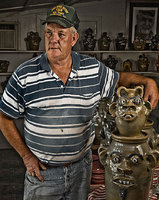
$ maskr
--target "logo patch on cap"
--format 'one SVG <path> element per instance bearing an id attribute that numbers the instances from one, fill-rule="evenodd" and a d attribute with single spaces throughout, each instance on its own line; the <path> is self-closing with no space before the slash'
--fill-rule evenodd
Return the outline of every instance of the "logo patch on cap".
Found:
<path id="1" fill-rule="evenodd" d="M 51 11 L 50 16 L 54 15 L 59 16 L 66 18 L 66 14 L 69 13 L 67 9 L 61 5 L 57 6 L 51 9 Z"/>

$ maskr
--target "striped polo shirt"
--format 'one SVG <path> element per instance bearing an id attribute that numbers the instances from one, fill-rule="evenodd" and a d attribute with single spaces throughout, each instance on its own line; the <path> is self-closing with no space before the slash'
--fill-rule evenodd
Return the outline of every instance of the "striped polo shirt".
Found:
<path id="1" fill-rule="evenodd" d="M 42 162 L 56 165 L 60 165 L 80 159 L 87 151 L 91 147 L 95 135 L 94 130 L 93 116 L 97 104 L 102 97 L 112 97 L 119 75 L 118 73 L 104 65 L 95 58 L 72 51 L 72 69 L 66 84 L 63 83 L 60 79 L 51 69 L 48 62 L 46 53 L 25 62 L 16 69 L 9 80 L 0 102 L 0 110 L 7 115 L 15 119 L 24 116 L 24 136 L 26 144 L 30 149 Z"/>

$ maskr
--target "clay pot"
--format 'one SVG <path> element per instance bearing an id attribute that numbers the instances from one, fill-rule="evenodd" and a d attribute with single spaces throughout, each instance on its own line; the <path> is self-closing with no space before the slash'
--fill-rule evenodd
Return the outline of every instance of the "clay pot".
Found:
<path id="1" fill-rule="evenodd" d="M 129 137 L 136 136 L 140 136 L 141 132 L 150 112 L 151 112 L 151 104 L 147 101 L 143 101 L 143 87 L 138 86 L 133 89 L 128 89 L 124 87 L 120 87 L 117 91 L 118 100 L 110 105 L 109 111 L 115 119 L 116 125 L 119 131 L 121 136 L 125 136 Z"/>
<path id="2" fill-rule="evenodd" d="M 157 165 L 157 159 L 156 152 L 152 150 L 147 142 L 148 134 L 144 132 L 139 138 L 133 137 L 129 138 L 127 137 L 123 137 L 119 136 L 119 133 L 112 133 L 112 141 L 109 147 L 105 148 L 104 146 L 100 145 L 99 150 L 99 157 L 101 162 L 105 168 L 105 179 L 106 199 L 115 200 L 136 200 L 134 199 L 146 200 L 148 199 L 149 191 L 151 186 L 151 182 L 153 175 L 153 170 Z"/>
<path id="3" fill-rule="evenodd" d="M 107 32 L 103 32 L 100 39 L 98 41 L 98 46 L 99 50 L 104 51 L 108 51 L 110 47 L 111 41 L 110 37 L 107 35 Z"/>
<path id="4" fill-rule="evenodd" d="M 27 50 L 39 50 L 39 47 L 41 39 L 38 32 L 31 32 L 33 31 L 29 32 L 28 31 L 27 36 L 24 40 L 26 41 L 26 46 Z"/>
<path id="5" fill-rule="evenodd" d="M 141 72 L 145 72 L 148 71 L 149 61 L 147 57 L 146 58 L 145 54 L 141 55 L 140 54 L 138 61 L 137 62 L 138 66 L 138 70 Z"/>
<path id="6" fill-rule="evenodd" d="M 9 61 L 4 60 L 0 60 L 0 72 L 3 73 L 4 73 L 8 71 L 8 67 L 10 63 Z"/>

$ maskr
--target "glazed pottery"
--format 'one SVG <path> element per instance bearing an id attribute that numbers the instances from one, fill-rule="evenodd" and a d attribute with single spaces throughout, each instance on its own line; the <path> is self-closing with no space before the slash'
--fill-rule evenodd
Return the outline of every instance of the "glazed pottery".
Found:
<path id="1" fill-rule="evenodd" d="M 98 46 L 99 50 L 108 51 L 110 47 L 111 41 L 110 37 L 107 35 L 107 32 L 103 32 L 100 39 L 98 41 Z"/>
<path id="2" fill-rule="evenodd" d="M 137 62 L 138 66 L 138 69 L 140 72 L 144 72 L 148 71 L 149 61 L 147 57 L 146 58 L 145 54 L 141 54 L 143 55 L 139 55 L 139 58 Z"/>
<path id="3" fill-rule="evenodd" d="M 116 68 L 116 64 L 119 62 L 111 55 L 109 55 L 107 59 L 103 60 L 103 63 L 108 67 L 112 69 L 115 69 Z"/>
<path id="4" fill-rule="evenodd" d="M 157 34 L 153 36 L 151 40 L 152 44 L 151 46 L 151 50 L 155 50 L 155 51 L 159 50 L 159 34 L 158 36 Z"/>
<path id="5" fill-rule="evenodd" d="M 32 31 L 27 33 L 27 37 L 24 39 L 26 42 L 26 46 L 27 50 L 39 50 L 39 47 L 41 39 L 38 32 L 34 32 Z"/>
<path id="6" fill-rule="evenodd" d="M 95 47 L 96 43 L 96 39 L 94 38 L 93 31 L 91 28 L 88 28 L 85 32 L 85 37 L 83 41 L 84 50 L 87 51 L 93 51 Z"/>
<path id="7" fill-rule="evenodd" d="M 116 50 L 125 50 L 126 46 L 127 39 L 124 37 L 123 33 L 118 33 L 117 38 L 115 40 Z"/>
<path id="8" fill-rule="evenodd" d="M 0 72 L 3 73 L 7 72 L 9 64 L 10 64 L 10 62 L 6 60 L 0 60 Z"/>
<path id="9" fill-rule="evenodd" d="M 106 200 L 136 200 L 140 199 L 141 200 L 148 200 L 149 191 L 151 187 L 151 182 L 153 175 L 153 170 L 157 165 L 157 161 L 156 152 L 151 149 L 147 142 L 148 134 L 144 133 L 139 138 L 135 137 L 120 137 L 120 135 L 117 131 L 117 133 L 112 133 L 112 141 L 108 149 L 100 145 L 99 150 L 99 156 L 101 162 L 105 168 L 105 180 L 106 196 Z"/>
<path id="10" fill-rule="evenodd" d="M 137 86 L 134 88 L 128 88 L 122 87 L 118 88 L 117 93 L 117 97 L 115 101 L 110 105 L 109 110 L 112 115 L 115 119 L 117 130 L 112 131 L 111 136 L 111 141 L 109 145 L 105 145 L 105 142 L 101 142 L 98 152 L 101 164 L 105 167 L 105 180 L 106 200 L 148 200 L 149 192 L 151 188 L 153 173 L 153 169 L 157 166 L 159 159 L 158 143 L 158 139 L 152 126 L 153 122 L 148 119 L 148 116 L 151 111 L 151 104 L 147 101 L 143 101 L 143 86 Z"/>
<path id="11" fill-rule="evenodd" d="M 143 101 L 143 87 L 139 86 L 138 86 L 134 88 L 134 89 L 122 87 L 118 88 L 117 92 L 118 100 L 110 105 L 110 109 L 109 110 L 112 115 L 115 119 L 116 125 L 119 131 L 121 136 L 125 136 L 129 137 L 136 136 L 140 135 L 142 129 L 147 119 L 149 114 L 151 111 L 151 106 L 149 102 L 147 101 Z"/>
<path id="12" fill-rule="evenodd" d="M 138 34 L 135 39 L 133 43 L 134 47 L 135 50 L 139 51 L 140 50 L 144 50 L 145 48 L 146 41 L 143 39 L 142 40 L 142 36 L 139 34 Z"/>
<path id="13" fill-rule="evenodd" d="M 131 72 L 132 70 L 132 62 L 128 59 L 123 62 L 123 66 L 122 71 L 127 72 Z"/>

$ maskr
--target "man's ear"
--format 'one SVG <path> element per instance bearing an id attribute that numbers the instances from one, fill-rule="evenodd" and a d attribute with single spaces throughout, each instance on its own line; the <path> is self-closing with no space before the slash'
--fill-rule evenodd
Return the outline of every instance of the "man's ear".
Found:
<path id="1" fill-rule="evenodd" d="M 79 34 L 77 33 L 73 33 L 72 40 L 72 48 L 74 46 L 79 38 Z"/>

